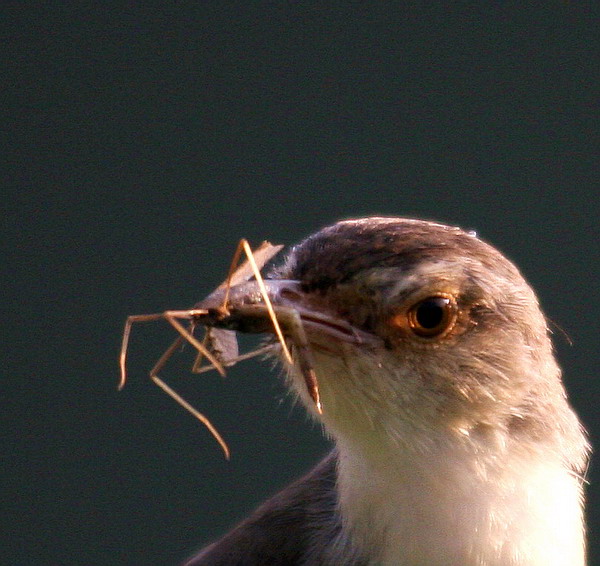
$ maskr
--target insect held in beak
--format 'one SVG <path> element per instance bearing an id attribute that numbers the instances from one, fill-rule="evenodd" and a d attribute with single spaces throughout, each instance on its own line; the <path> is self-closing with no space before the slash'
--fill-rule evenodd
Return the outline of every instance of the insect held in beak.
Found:
<path id="1" fill-rule="evenodd" d="M 242 239 L 236 248 L 227 279 L 207 297 L 188 310 L 169 310 L 161 313 L 132 315 L 126 318 L 119 361 L 121 375 L 118 390 L 123 388 L 126 382 L 126 361 L 131 328 L 134 323 L 164 319 L 180 334 L 160 357 L 151 370 L 149 375 L 153 382 L 205 425 L 220 445 L 227 460 L 231 454 L 227 444 L 208 418 L 192 406 L 175 391 L 158 375 L 176 351 L 186 342 L 192 345 L 198 352 L 192 367 L 192 372 L 200 373 L 214 369 L 225 377 L 225 369 L 239 362 L 271 351 L 279 345 L 286 364 L 294 364 L 286 339 L 293 345 L 295 360 L 304 378 L 308 392 L 314 402 L 318 413 L 322 412 L 318 384 L 310 347 L 299 312 L 293 307 L 273 303 L 270 297 L 279 295 L 282 286 L 280 281 L 265 281 L 259 272 L 284 246 L 264 242 L 253 252 L 246 239 Z M 236 332 L 273 334 L 277 338 L 276 342 L 242 354 L 238 352 Z M 193 333 L 198 326 L 203 326 L 206 332 L 200 341 Z M 246 260 L 238 266 L 242 253 L 246 254 Z M 204 358 L 209 361 L 208 365 L 201 365 Z M 289 291 L 289 282 L 284 282 Z M 188 321 L 187 326 L 180 321 Z"/>

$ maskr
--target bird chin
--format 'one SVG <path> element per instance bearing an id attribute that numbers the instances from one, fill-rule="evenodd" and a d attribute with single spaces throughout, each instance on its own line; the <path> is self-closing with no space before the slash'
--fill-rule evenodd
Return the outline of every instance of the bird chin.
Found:
<path id="1" fill-rule="evenodd" d="M 323 333 L 315 334 L 309 333 L 309 339 L 322 401 L 322 413 L 318 412 L 307 390 L 303 375 L 297 364 L 287 369 L 286 375 L 289 389 L 299 398 L 309 414 L 324 427 L 328 434 L 340 441 L 349 441 L 353 438 L 365 443 L 364 448 L 380 445 L 380 436 L 385 435 L 382 427 L 381 404 L 368 399 L 370 395 L 366 390 L 371 386 L 370 379 L 374 372 L 381 369 L 378 362 L 378 355 L 370 346 L 360 345 L 337 339 Z"/>

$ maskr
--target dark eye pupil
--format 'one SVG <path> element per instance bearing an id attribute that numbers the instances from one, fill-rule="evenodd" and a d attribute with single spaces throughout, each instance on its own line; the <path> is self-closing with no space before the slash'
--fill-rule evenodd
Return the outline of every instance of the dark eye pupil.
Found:
<path id="1" fill-rule="evenodd" d="M 420 337 L 430 339 L 439 337 L 448 333 L 453 329 L 458 316 L 458 309 L 453 297 L 440 294 L 430 296 L 416 303 L 404 313 L 404 318 L 399 320 L 399 324 L 407 324 L 411 331 L 416 335 Z"/>
<path id="2" fill-rule="evenodd" d="M 449 303 L 449 299 L 442 297 L 433 297 L 422 302 L 418 307 L 415 314 L 417 323 L 424 329 L 434 329 L 444 322 L 446 312 L 446 308 Z"/>

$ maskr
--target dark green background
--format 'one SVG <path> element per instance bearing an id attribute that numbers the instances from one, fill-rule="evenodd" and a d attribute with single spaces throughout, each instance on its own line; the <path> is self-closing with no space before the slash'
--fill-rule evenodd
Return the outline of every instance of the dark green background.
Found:
<path id="1" fill-rule="evenodd" d="M 233 459 L 227 463 L 206 431 L 146 379 L 147 371 L 174 334 L 162 323 L 134 329 L 128 388 L 117 394 L 117 355 L 125 316 L 191 306 L 222 280 L 239 237 L 290 245 L 324 225 L 343 218 L 375 214 L 427 217 L 475 229 L 515 261 L 537 290 L 548 316 L 573 339 L 570 347 L 559 331 L 554 337 L 572 401 L 594 437 L 598 436 L 598 158 L 599 47 L 598 13 L 580 3 L 539 2 L 538 8 L 431 7 L 430 3 L 343 3 L 337 8 L 310 3 L 181 2 L 162 5 L 3 4 L 2 236 L 3 300 L 1 451 L 1 563 L 24 565 L 174 565 L 189 552 L 223 531 L 269 494 L 304 471 L 328 449 L 319 432 L 289 401 L 269 364 L 242 364 L 224 382 L 214 375 L 193 376 L 178 362 L 167 373 L 169 381 L 212 419 L 230 443 Z M 591 562 L 600 564 L 598 470 L 592 465 L 589 503 Z"/>

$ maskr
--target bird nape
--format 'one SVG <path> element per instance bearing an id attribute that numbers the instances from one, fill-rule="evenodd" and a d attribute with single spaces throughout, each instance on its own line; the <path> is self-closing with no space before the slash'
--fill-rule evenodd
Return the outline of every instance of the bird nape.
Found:
<path id="1" fill-rule="evenodd" d="M 286 370 L 290 386 L 335 442 L 335 450 L 313 471 L 273 497 L 229 533 L 184 563 L 188 566 L 275 565 L 580 566 L 585 563 L 585 531 L 583 513 L 583 477 L 589 449 L 583 430 L 567 399 L 545 321 L 535 295 L 514 265 L 495 249 L 469 232 L 441 224 L 411 219 L 374 217 L 339 222 L 316 233 L 293 248 L 286 261 L 264 281 L 273 306 L 294 314 L 305 331 L 316 376 L 322 411 L 317 410 L 314 391 L 309 390 L 295 342 L 286 335 L 295 363 Z M 244 282 L 235 295 L 239 304 L 259 304 L 264 300 L 253 282 Z"/>

